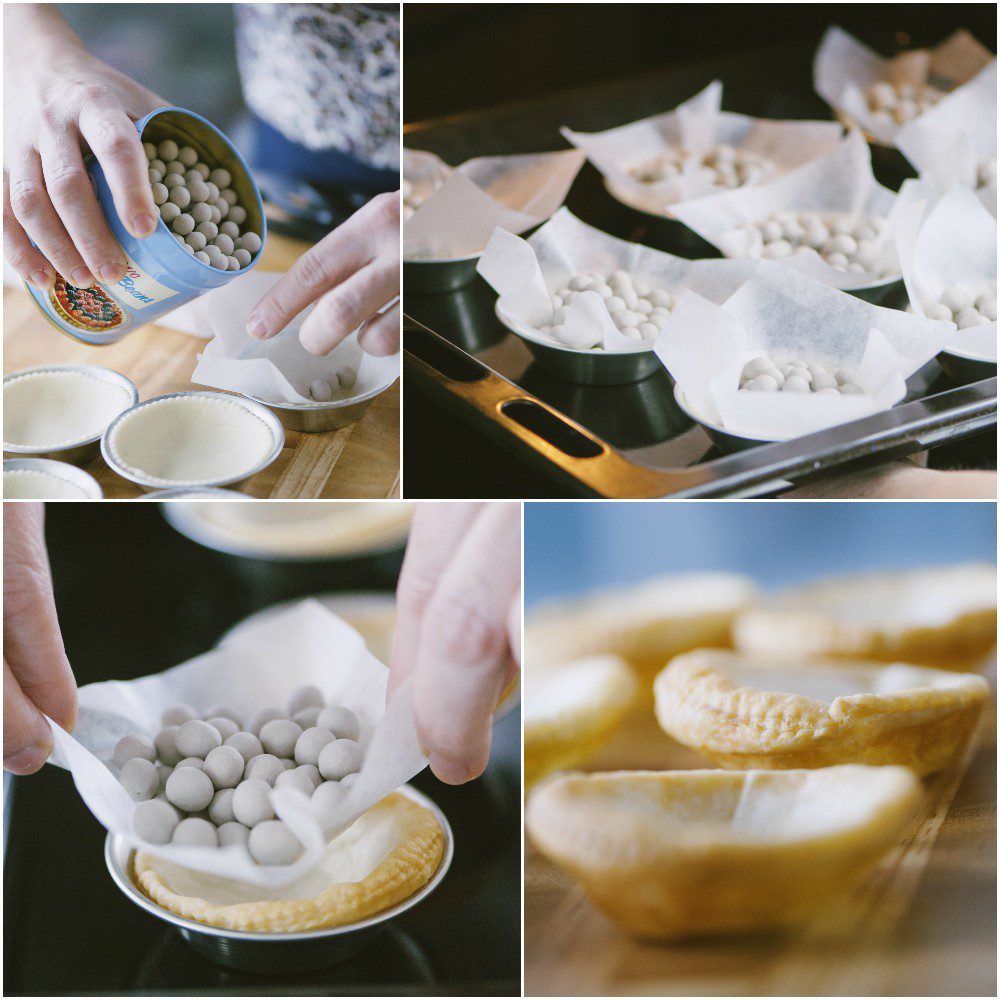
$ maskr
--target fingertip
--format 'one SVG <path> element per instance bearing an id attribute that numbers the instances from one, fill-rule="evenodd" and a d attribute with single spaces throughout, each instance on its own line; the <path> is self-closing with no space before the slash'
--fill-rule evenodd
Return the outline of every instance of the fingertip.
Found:
<path id="1" fill-rule="evenodd" d="M 44 291 L 48 291 L 51 287 L 54 281 L 54 277 L 48 270 L 40 269 L 31 273 L 28 277 L 28 282 L 40 290 Z"/>
<path id="2" fill-rule="evenodd" d="M 432 753 L 429 758 L 429 763 L 432 771 L 439 780 L 450 785 L 460 785 L 479 777 L 485 769 L 487 758 L 474 760 L 464 759 L 457 760 L 440 753 Z"/>
<path id="3" fill-rule="evenodd" d="M 132 217 L 129 225 L 129 229 L 132 235 L 139 239 L 145 239 L 152 235 L 156 228 L 156 218 L 151 214 L 144 212 L 140 212 Z"/>
<path id="4" fill-rule="evenodd" d="M 16 775 L 27 775 L 35 773 L 43 767 L 51 752 L 52 747 L 50 742 L 48 745 L 35 745 L 24 748 L 9 755 L 4 758 L 4 769 Z"/>

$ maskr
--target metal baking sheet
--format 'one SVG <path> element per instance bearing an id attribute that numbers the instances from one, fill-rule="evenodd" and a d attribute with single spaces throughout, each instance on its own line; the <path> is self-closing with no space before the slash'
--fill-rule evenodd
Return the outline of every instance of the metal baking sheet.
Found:
<path id="1" fill-rule="evenodd" d="M 997 382 L 995 376 L 959 386 L 934 360 L 909 379 L 907 397 L 890 411 L 806 436 L 729 455 L 719 454 L 703 429 L 690 421 L 675 404 L 671 377 L 664 370 L 631 385 L 585 386 L 558 379 L 539 367 L 523 343 L 500 324 L 494 313 L 496 294 L 478 276 L 465 287 L 433 295 L 408 291 L 404 275 L 404 360 L 407 374 L 444 405 L 567 485 L 567 491 L 610 497 L 717 497 L 774 495 L 818 475 L 889 461 L 996 426 Z M 474 156 L 561 149 L 558 127 L 566 123 L 584 131 L 603 129 L 671 108 L 716 76 L 726 83 L 724 107 L 764 117 L 827 118 L 830 113 L 811 90 L 808 64 L 789 60 L 765 82 L 747 58 L 714 65 L 652 74 L 639 79 L 406 127 L 405 145 L 432 151 L 454 164 Z M 676 224 L 662 225 L 612 199 L 595 168 L 585 164 L 565 202 L 580 219 L 613 235 L 688 257 L 707 256 L 712 248 L 681 240 Z M 906 171 L 898 160 L 877 159 L 876 172 L 886 186 L 898 187 Z"/>

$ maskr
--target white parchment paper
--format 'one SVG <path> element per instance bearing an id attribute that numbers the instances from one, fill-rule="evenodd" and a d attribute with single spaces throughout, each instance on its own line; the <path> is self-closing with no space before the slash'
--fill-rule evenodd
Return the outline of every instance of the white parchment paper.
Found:
<path id="1" fill-rule="evenodd" d="M 862 214 L 878 216 L 888 221 L 881 243 L 885 253 L 881 263 L 889 271 L 889 278 L 875 273 L 859 274 L 835 270 L 812 248 L 780 259 L 780 266 L 797 271 L 834 288 L 853 289 L 868 287 L 899 276 L 892 234 L 896 220 L 909 198 L 879 185 L 872 171 L 870 150 L 861 133 L 854 129 L 827 154 L 775 180 L 754 187 L 734 190 L 674 206 L 676 217 L 729 257 L 739 258 L 747 255 L 757 238 L 747 226 L 762 222 L 778 211 Z"/>
<path id="2" fill-rule="evenodd" d="M 831 107 L 884 145 L 894 145 L 901 126 L 873 115 L 867 107 L 866 93 L 875 84 L 882 81 L 898 84 L 929 84 L 946 92 L 954 90 L 972 78 L 995 57 L 967 31 L 959 30 L 933 49 L 910 50 L 892 58 L 884 58 L 839 27 L 831 27 L 825 33 L 815 57 L 813 71 L 814 88 Z"/>
<path id="3" fill-rule="evenodd" d="M 997 158 L 997 65 L 995 59 L 967 83 L 940 101 L 937 105 L 901 128 L 896 137 L 896 145 L 917 170 L 921 180 L 932 184 L 943 193 L 956 183 L 977 191 L 977 195 L 995 217 L 997 213 L 997 187 L 995 181 L 977 189 L 977 168 L 981 162 Z"/>
<path id="4" fill-rule="evenodd" d="M 620 268 L 656 287 L 675 293 L 690 287 L 711 301 L 722 302 L 756 270 L 756 261 L 699 260 L 692 261 L 614 237 L 582 222 L 564 207 L 526 241 L 500 229 L 495 231 L 476 269 L 499 294 L 499 309 L 531 340 L 566 348 L 564 344 L 537 329 L 552 322 L 551 293 L 566 285 L 571 277 L 583 271 L 596 271 L 607 274 Z M 604 300 L 595 292 L 586 292 L 576 297 L 567 309 L 566 330 L 590 333 L 606 352 L 650 351 L 654 345 L 624 337 L 613 323 Z"/>
<path id="5" fill-rule="evenodd" d="M 312 307 L 306 309 L 275 337 L 261 341 L 249 336 L 245 328 L 251 309 L 282 278 L 281 274 L 255 270 L 184 307 L 196 311 L 198 327 L 210 333 L 212 339 L 200 356 L 191 380 L 196 384 L 238 392 L 274 403 L 313 404 L 308 388 L 314 380 L 326 380 L 332 387 L 334 400 L 349 400 L 389 386 L 400 375 L 400 354 L 377 358 L 362 351 L 355 331 L 326 356 L 313 356 L 301 346 L 298 337 L 300 328 Z M 346 366 L 354 370 L 356 374 L 354 385 L 339 389 L 335 373 Z"/>
<path id="6" fill-rule="evenodd" d="M 636 180 L 629 171 L 646 162 L 681 148 L 697 157 L 724 143 L 764 157 L 772 163 L 776 177 L 830 151 L 843 133 L 838 123 L 809 121 L 774 121 L 721 111 L 723 85 L 718 80 L 671 111 L 597 133 L 576 132 L 565 127 L 561 131 L 566 139 L 584 152 L 609 183 L 616 197 L 635 207 L 664 216 L 673 215 L 667 206 L 719 192 L 711 172 L 693 159 L 684 164 L 680 175 L 651 185 Z"/>
<path id="7" fill-rule="evenodd" d="M 922 201 L 910 207 L 901 219 L 896 240 L 905 283 L 911 306 L 917 315 L 924 316 L 924 304 L 938 301 L 946 286 L 997 280 L 997 222 L 972 191 L 965 187 L 955 186 L 932 206 Z M 944 346 L 965 356 L 996 362 L 998 326 L 995 322 L 956 331 Z"/>
<path id="8" fill-rule="evenodd" d="M 758 440 L 786 440 L 889 408 L 905 395 L 905 379 L 936 355 L 955 328 L 954 324 L 929 320 L 896 310 L 877 307 L 766 260 L 755 274 L 722 305 L 712 303 L 693 292 L 684 292 L 655 346 L 656 353 L 682 390 L 689 408 L 708 422 Z M 747 362 L 761 355 L 780 361 L 799 359 L 854 372 L 854 380 L 864 391 L 862 395 L 837 395 L 739 391 L 739 375 Z"/>
<path id="9" fill-rule="evenodd" d="M 495 228 L 499 227 L 513 233 L 521 233 L 543 222 L 562 204 L 584 160 L 584 155 L 577 150 L 472 159 L 453 169 L 426 151 L 404 150 L 403 175 L 425 199 L 404 224 L 403 255 L 408 260 L 443 260 L 472 255 L 482 251 Z"/>
<path id="10" fill-rule="evenodd" d="M 418 745 L 408 682 L 385 708 L 388 669 L 369 652 L 360 633 L 315 600 L 306 600 L 230 634 L 223 646 L 161 673 L 130 681 L 110 681 L 86 685 L 80 691 L 80 718 L 72 737 L 52 722 L 55 750 L 51 762 L 69 769 L 78 790 L 95 817 L 109 830 L 121 835 L 137 847 L 191 869 L 272 888 L 288 884 L 317 865 L 327 841 L 427 765 Z M 256 864 L 242 844 L 221 848 L 178 847 L 149 844 L 137 839 L 131 826 L 135 803 L 118 781 L 112 757 L 115 744 L 124 735 L 141 731 L 152 739 L 160 729 L 159 718 L 165 707 L 184 702 L 203 714 L 220 705 L 230 706 L 246 720 L 268 706 L 284 710 L 295 689 L 307 684 L 317 685 L 331 703 L 347 706 L 358 716 L 365 755 L 361 771 L 346 784 L 347 793 L 333 812 L 320 817 L 300 791 L 286 788 L 271 791 L 271 800 L 276 812 L 306 847 L 303 855 L 293 865 L 264 867 Z"/>

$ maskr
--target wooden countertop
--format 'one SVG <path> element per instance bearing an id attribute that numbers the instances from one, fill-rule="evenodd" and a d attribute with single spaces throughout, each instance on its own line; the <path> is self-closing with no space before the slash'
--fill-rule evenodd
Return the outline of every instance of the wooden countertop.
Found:
<path id="1" fill-rule="evenodd" d="M 277 460 L 243 487 L 244 491 L 257 498 L 364 499 L 399 497 L 399 430 L 400 386 L 398 382 L 374 401 L 359 422 L 340 430 L 320 433 L 286 432 L 285 446 Z M 114 369 L 133 380 L 143 400 L 163 393 L 196 389 L 189 379 L 206 341 L 155 325 L 141 326 L 113 345 L 94 348 L 65 336 L 49 324 L 24 290 L 4 289 L 3 373 L 41 364 L 96 364 Z M 308 248 L 308 244 L 271 234 L 260 266 L 268 270 L 285 271 Z M 111 471 L 99 456 L 82 467 L 100 483 L 106 498 L 129 498 L 143 495 L 139 488 Z"/>
<path id="2" fill-rule="evenodd" d="M 762 935 L 671 943 L 645 942 L 628 937 L 598 911 L 569 876 L 525 843 L 525 995 L 816 996 L 996 996 L 996 710 L 994 701 L 983 720 L 978 749 L 948 771 L 925 780 L 929 804 L 898 851 L 887 857 L 870 881 L 836 913 L 821 913 L 814 925 L 790 936 Z M 712 767 L 702 757 L 672 741 L 657 726 L 651 710 L 634 713 L 609 744 L 588 761 L 585 770 Z"/>

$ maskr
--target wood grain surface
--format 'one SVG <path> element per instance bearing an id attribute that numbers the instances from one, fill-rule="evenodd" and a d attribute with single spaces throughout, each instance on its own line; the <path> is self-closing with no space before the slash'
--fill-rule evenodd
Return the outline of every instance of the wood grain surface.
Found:
<path id="1" fill-rule="evenodd" d="M 341 430 L 310 434 L 286 430 L 285 446 L 277 460 L 243 486 L 243 491 L 257 498 L 337 498 L 341 499 L 394 498 L 399 496 L 399 428 L 400 386 L 398 381 L 372 403 L 358 422 Z M 156 325 L 141 326 L 113 345 L 94 347 L 76 341 L 51 327 L 24 290 L 4 289 L 3 373 L 41 364 L 95 364 L 114 369 L 134 381 L 143 400 L 163 393 L 196 389 L 190 378 L 206 341 Z M 260 265 L 267 270 L 286 271 L 307 248 L 308 244 L 271 234 Z M 100 483 L 106 498 L 129 498 L 142 495 L 140 488 L 112 472 L 99 456 L 82 467 Z"/>
<path id="2" fill-rule="evenodd" d="M 526 843 L 525 916 L 525 978 L 527 995 L 798 996 L 996 996 L 996 707 L 993 699 L 974 746 L 948 770 L 925 781 L 928 804 L 901 844 L 885 859 L 869 881 L 835 910 L 818 913 L 812 924 L 793 934 L 770 934 L 669 943 L 646 942 L 629 937 L 594 907 L 572 879 Z M 658 727 L 650 709 L 636 709 L 609 744 L 588 761 L 585 770 L 712 767 L 705 759 L 667 737 Z"/>

